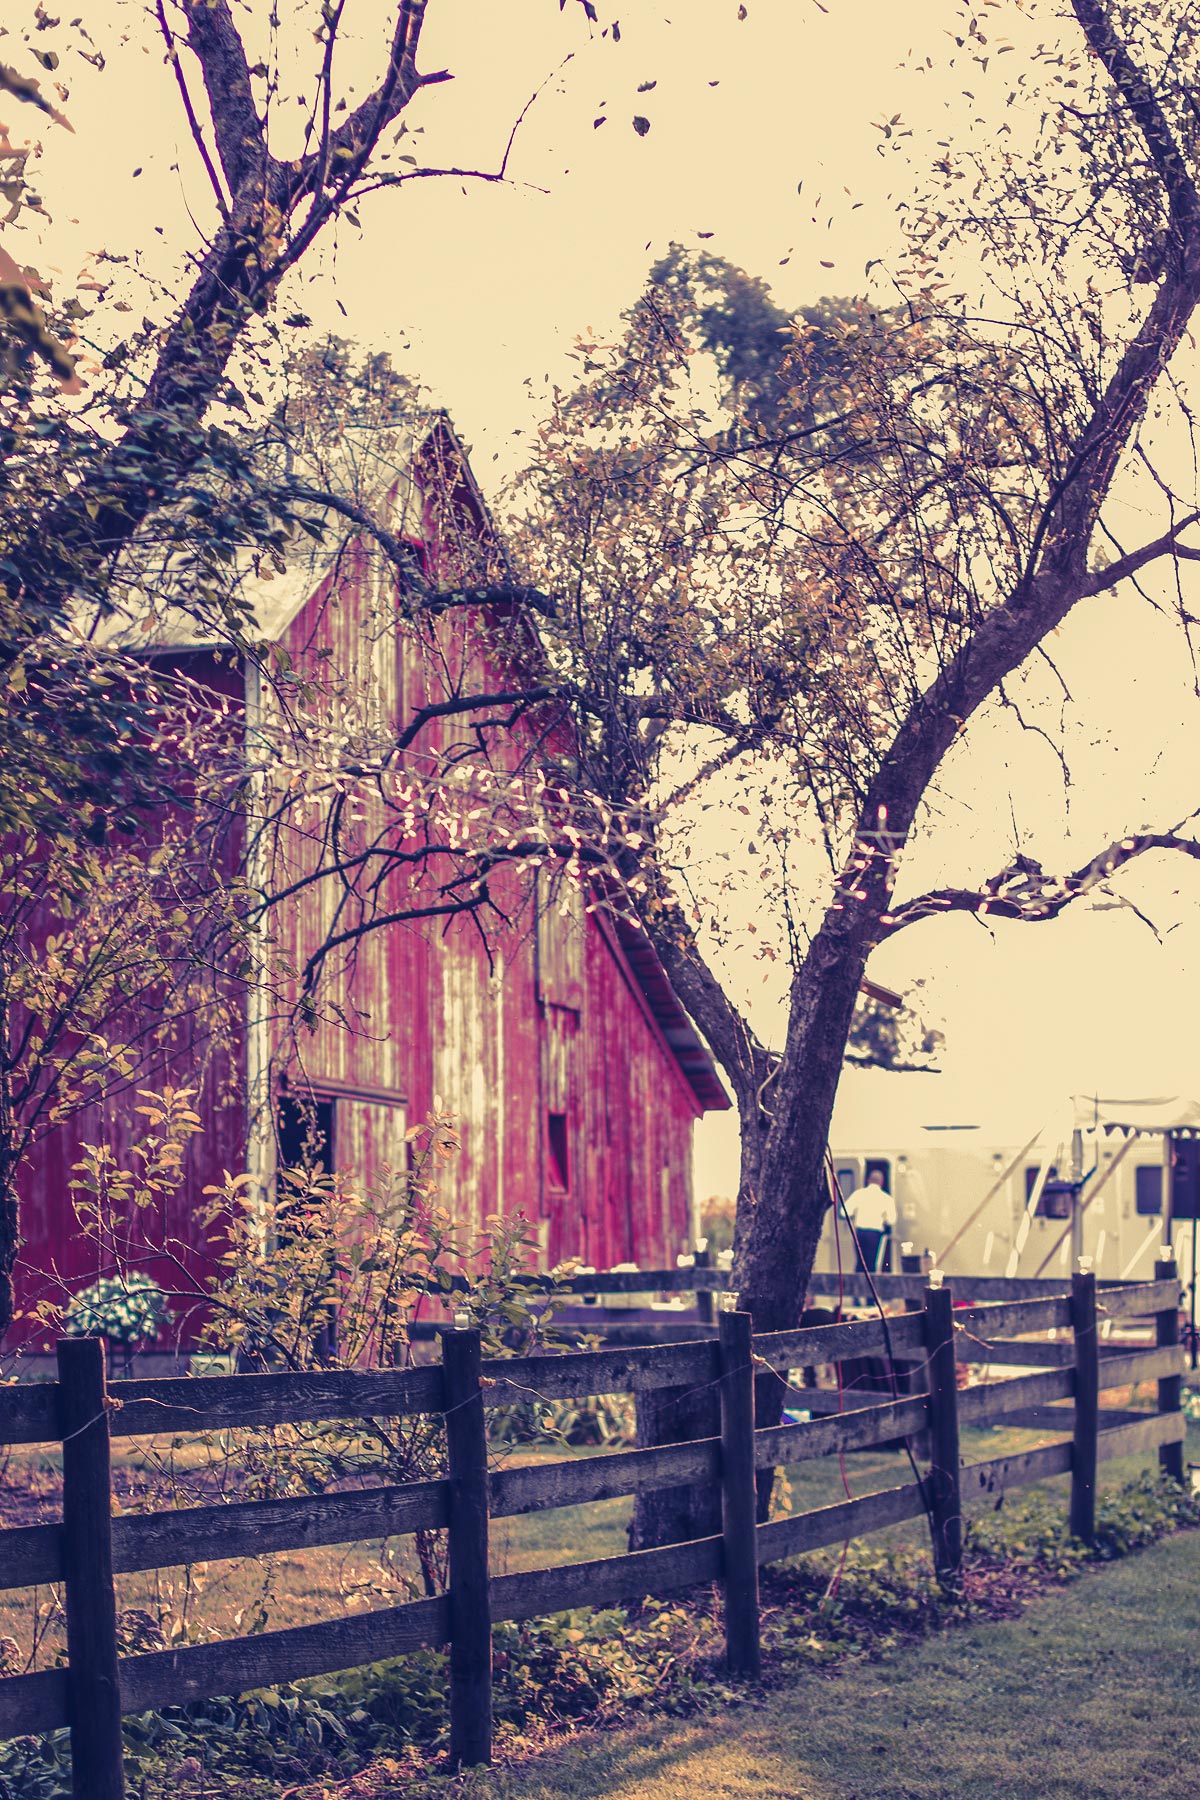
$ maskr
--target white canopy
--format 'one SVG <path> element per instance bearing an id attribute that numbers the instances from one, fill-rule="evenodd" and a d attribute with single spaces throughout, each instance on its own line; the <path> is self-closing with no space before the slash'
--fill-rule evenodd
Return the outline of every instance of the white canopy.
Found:
<path id="1" fill-rule="evenodd" d="M 854 1069 L 843 1072 L 829 1140 L 838 1153 L 903 1151 L 910 1154 L 932 1148 L 992 1151 L 1036 1142 L 1051 1154 L 1069 1145 L 1074 1129 L 1108 1135 L 1181 1133 L 1200 1136 L 1200 1102 L 1183 1096 L 1134 1096 L 1052 1095 L 1020 1105 L 1000 1104 L 976 1090 L 966 1090 L 941 1077 Z"/>
<path id="2" fill-rule="evenodd" d="M 1103 1134 L 1117 1133 L 1160 1134 L 1175 1132 L 1189 1135 L 1200 1134 L 1200 1102 L 1180 1096 L 1123 1099 L 1100 1096 L 1076 1095 L 1074 1099 L 1076 1126 L 1085 1130 L 1096 1128 Z"/>

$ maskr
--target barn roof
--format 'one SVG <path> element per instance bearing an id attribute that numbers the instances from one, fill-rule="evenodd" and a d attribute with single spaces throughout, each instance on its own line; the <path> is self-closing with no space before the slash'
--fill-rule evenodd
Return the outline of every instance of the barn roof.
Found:
<path id="1" fill-rule="evenodd" d="M 611 918 L 620 946 L 643 992 L 660 1031 L 701 1107 L 706 1111 L 730 1110 L 731 1102 L 719 1077 L 711 1053 L 679 1000 L 648 937 L 634 921 L 617 913 Z"/>
<path id="2" fill-rule="evenodd" d="M 377 432 L 348 428 L 314 461 L 289 468 L 289 479 L 351 502 L 385 521 L 397 538 L 421 538 L 424 501 L 413 472 L 425 448 L 434 437 L 448 431 L 464 467 L 465 457 L 442 414 L 425 414 L 411 431 L 389 431 L 384 447 Z M 299 535 L 288 549 L 286 572 L 280 575 L 255 574 L 248 560 L 239 578 L 237 600 L 254 626 L 249 635 L 270 644 L 283 634 L 339 560 L 340 540 L 333 532 L 326 543 Z M 122 608 L 97 623 L 88 635 L 98 644 L 152 654 L 227 648 L 232 636 L 228 621 L 219 612 L 206 619 L 190 590 L 185 604 L 156 607 L 149 621 Z M 169 587 L 173 572 L 168 564 L 160 573 L 161 586 Z M 342 535 L 355 529 L 346 521 Z"/>

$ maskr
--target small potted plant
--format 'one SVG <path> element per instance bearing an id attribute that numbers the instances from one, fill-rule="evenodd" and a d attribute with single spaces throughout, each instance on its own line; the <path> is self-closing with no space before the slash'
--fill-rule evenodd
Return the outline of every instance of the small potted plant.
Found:
<path id="1" fill-rule="evenodd" d="M 166 1321 L 169 1310 L 166 1294 L 150 1276 L 134 1271 L 128 1275 L 103 1278 L 73 1296 L 66 1309 L 66 1328 L 73 1336 L 103 1336 L 114 1349 L 120 1345 L 124 1371 L 128 1374 L 136 1345 L 154 1340 Z"/>

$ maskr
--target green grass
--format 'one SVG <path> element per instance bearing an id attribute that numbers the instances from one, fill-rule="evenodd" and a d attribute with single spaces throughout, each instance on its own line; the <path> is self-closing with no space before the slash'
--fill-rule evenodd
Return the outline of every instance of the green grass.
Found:
<path id="1" fill-rule="evenodd" d="M 804 1673 L 779 1692 L 700 1720 L 655 1719 L 619 1732 L 589 1733 L 514 1770 L 474 1776 L 466 1786 L 472 1800 L 810 1800 L 1159 1800 L 1182 1800 L 1200 1789 L 1200 1532 L 1186 1532 L 1113 1565 L 1090 1572 L 1073 1585 L 1037 1600 L 1017 1619 L 956 1628 L 830 1677 Z"/>

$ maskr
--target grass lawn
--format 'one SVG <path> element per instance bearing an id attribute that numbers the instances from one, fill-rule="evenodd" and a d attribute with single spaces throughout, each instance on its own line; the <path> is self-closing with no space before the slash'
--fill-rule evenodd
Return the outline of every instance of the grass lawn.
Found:
<path id="1" fill-rule="evenodd" d="M 1036 1601 L 1018 1619 L 957 1628 L 836 1675 L 803 1674 L 782 1690 L 706 1721 L 657 1719 L 617 1732 L 589 1732 L 520 1769 L 473 1776 L 466 1785 L 471 1800 L 723 1800 L 1130 1800 L 1182 1800 L 1200 1793 L 1200 1534 L 1187 1531 Z"/>

